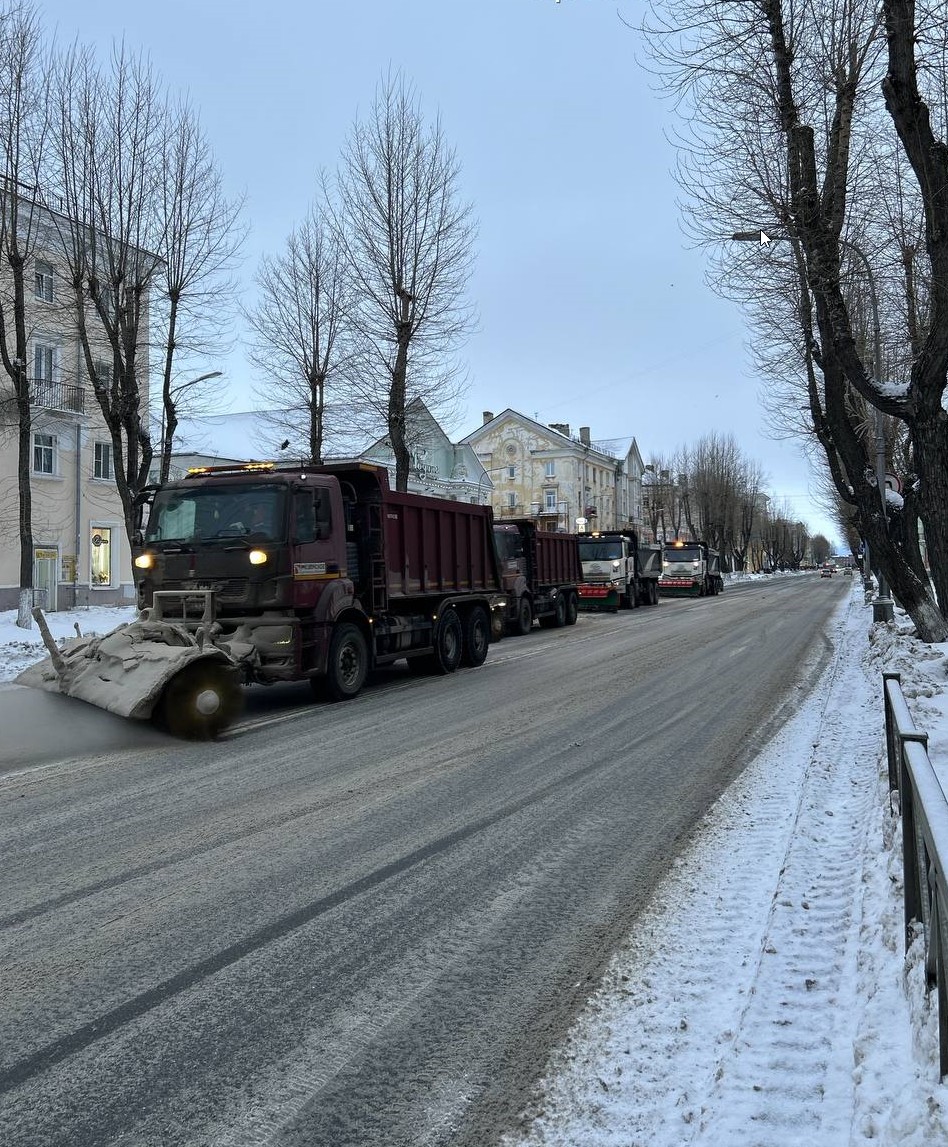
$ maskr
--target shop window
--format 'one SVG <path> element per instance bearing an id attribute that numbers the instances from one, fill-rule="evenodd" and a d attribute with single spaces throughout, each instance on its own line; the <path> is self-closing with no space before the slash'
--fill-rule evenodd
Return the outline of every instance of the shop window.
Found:
<path id="1" fill-rule="evenodd" d="M 110 527 L 93 525 L 91 529 L 90 541 L 91 565 L 91 576 L 90 581 L 93 588 L 104 588 L 112 586 L 112 531 Z"/>

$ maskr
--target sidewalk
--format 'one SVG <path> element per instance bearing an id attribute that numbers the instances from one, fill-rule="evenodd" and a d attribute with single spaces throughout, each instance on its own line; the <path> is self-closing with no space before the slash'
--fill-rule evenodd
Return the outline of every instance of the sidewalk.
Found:
<path id="1" fill-rule="evenodd" d="M 903 617 L 892 630 L 874 626 L 856 586 L 830 624 L 835 655 L 818 686 L 783 730 L 715 806 L 688 853 L 670 873 L 567 1042 L 550 1064 L 547 1079 L 520 1136 L 507 1137 L 504 1147 L 683 1147 L 836 1147 L 864 1143 L 922 1147 L 948 1146 L 948 1086 L 938 1083 L 937 1018 L 924 995 L 920 949 L 903 963 L 900 830 L 887 811 L 881 688 L 882 668 L 900 668 L 907 697 L 927 698 L 926 712 L 915 711 L 920 728 L 938 728 L 945 681 L 945 647 L 924 647 L 905 635 L 911 629 Z"/>

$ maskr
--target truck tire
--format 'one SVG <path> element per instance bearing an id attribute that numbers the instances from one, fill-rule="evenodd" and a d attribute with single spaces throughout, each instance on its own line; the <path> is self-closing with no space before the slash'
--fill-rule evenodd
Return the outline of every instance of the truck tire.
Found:
<path id="1" fill-rule="evenodd" d="M 523 596 L 518 602 L 516 619 L 511 623 L 512 631 L 518 635 L 524 636 L 530 633 L 533 625 L 533 615 L 532 606 L 529 598 Z"/>
<path id="2" fill-rule="evenodd" d="M 368 651 L 364 635 L 356 624 L 348 622 L 340 624 L 335 630 L 330 645 L 325 682 L 325 692 L 332 701 L 341 701 L 351 699 L 361 691 L 368 673 Z"/>
<path id="3" fill-rule="evenodd" d="M 156 709 L 156 721 L 174 736 L 195 740 L 212 740 L 239 716 L 243 703 L 243 695 L 234 671 L 222 663 L 211 660 L 203 660 L 185 667 L 167 684 Z"/>
<path id="4" fill-rule="evenodd" d="M 578 618 L 579 608 L 578 596 L 576 592 L 571 591 L 566 594 L 566 612 L 565 625 L 570 626 L 575 625 Z"/>
<path id="5" fill-rule="evenodd" d="M 545 629 L 558 628 L 565 626 L 566 622 L 566 594 L 559 593 L 555 601 L 553 611 L 539 619 L 540 626 Z"/>
<path id="6" fill-rule="evenodd" d="M 464 638 L 463 643 L 462 664 L 469 667 L 478 667 L 486 660 L 491 636 L 491 623 L 487 611 L 481 606 L 475 606 L 468 612 L 464 625 Z"/>
<path id="7" fill-rule="evenodd" d="M 442 675 L 452 673 L 457 669 L 461 661 L 463 650 L 463 633 L 459 616 L 453 607 L 447 607 L 441 614 L 435 630 L 434 639 L 434 647 L 431 664 L 431 671 Z"/>

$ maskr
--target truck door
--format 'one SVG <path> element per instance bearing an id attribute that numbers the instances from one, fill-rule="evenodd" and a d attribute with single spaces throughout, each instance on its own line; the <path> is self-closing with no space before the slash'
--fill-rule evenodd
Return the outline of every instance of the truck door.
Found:
<path id="1" fill-rule="evenodd" d="M 331 489 L 326 486 L 307 486 L 294 490 L 291 509 L 292 576 L 294 585 L 294 603 L 297 608 L 307 608 L 315 606 L 326 584 L 346 575 L 344 558 L 345 550 L 344 526 L 342 520 L 341 503 L 335 507 Z"/>

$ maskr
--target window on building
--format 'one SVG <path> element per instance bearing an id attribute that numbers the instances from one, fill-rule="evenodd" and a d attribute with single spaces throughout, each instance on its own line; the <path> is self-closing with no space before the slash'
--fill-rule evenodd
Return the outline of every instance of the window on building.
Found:
<path id="1" fill-rule="evenodd" d="M 516 465 L 509 465 L 507 468 L 507 476 L 509 480 L 514 480 L 516 477 Z"/>
<path id="2" fill-rule="evenodd" d="M 557 508 L 557 494 L 555 490 L 545 491 L 545 505 L 547 512 L 555 512 Z"/>
<path id="3" fill-rule="evenodd" d="M 548 460 L 545 464 L 545 475 L 547 479 L 551 479 L 555 477 L 555 460 Z"/>
<path id="4" fill-rule="evenodd" d="M 56 437 L 50 434 L 34 433 L 33 438 L 33 472 L 40 474 L 54 475 L 56 471 Z"/>
<path id="5" fill-rule="evenodd" d="M 34 360 L 33 379 L 38 382 L 54 382 L 58 361 L 58 347 L 50 343 L 34 342 Z"/>
<path id="6" fill-rule="evenodd" d="M 101 360 L 95 362 L 94 367 L 97 379 L 100 385 L 107 387 L 111 384 L 112 374 L 112 368 L 111 363 Z"/>
<path id="7" fill-rule="evenodd" d="M 50 263 L 43 261 L 37 261 L 35 268 L 35 298 L 49 302 L 54 302 L 53 269 Z"/>
<path id="8" fill-rule="evenodd" d="M 95 479 L 111 480 L 113 476 L 112 453 L 112 444 L 98 441 L 94 443 L 94 460 L 93 475 Z"/>
<path id="9" fill-rule="evenodd" d="M 514 508 L 518 502 L 516 500 L 517 496 L 515 492 L 509 492 L 506 496 L 508 508 Z"/>
<path id="10" fill-rule="evenodd" d="M 92 587 L 105 588 L 112 585 L 112 576 L 111 527 L 92 525 L 90 538 L 91 568 L 91 575 L 90 582 Z"/>

